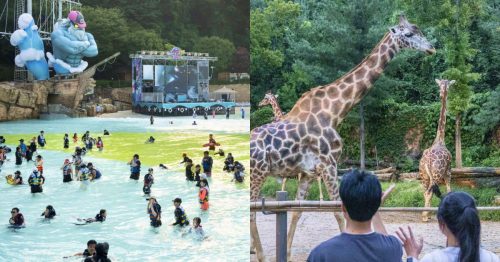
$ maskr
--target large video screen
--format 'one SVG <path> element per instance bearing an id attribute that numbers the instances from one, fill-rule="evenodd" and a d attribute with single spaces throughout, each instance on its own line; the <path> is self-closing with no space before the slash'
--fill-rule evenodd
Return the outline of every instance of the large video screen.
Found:
<path id="1" fill-rule="evenodd" d="M 187 100 L 194 101 L 198 100 L 198 89 L 197 85 L 198 81 L 198 74 L 196 66 L 187 65 L 183 66 L 161 65 L 155 65 L 155 89 L 164 93 L 166 102 L 186 102 Z"/>

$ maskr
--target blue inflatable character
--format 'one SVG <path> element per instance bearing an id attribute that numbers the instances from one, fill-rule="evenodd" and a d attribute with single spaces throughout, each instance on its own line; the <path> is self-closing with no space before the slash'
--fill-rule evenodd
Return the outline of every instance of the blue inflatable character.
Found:
<path id="1" fill-rule="evenodd" d="M 19 67 L 26 67 L 33 75 L 36 80 L 47 80 L 49 77 L 48 65 L 44 55 L 44 45 L 38 31 L 38 27 L 34 23 L 34 18 L 29 14 L 25 13 L 20 15 L 18 21 L 18 25 L 19 29 L 14 32 L 11 36 L 10 41 L 11 44 L 19 48 L 20 52 L 15 58 L 15 64 Z"/>
<path id="2" fill-rule="evenodd" d="M 98 52 L 97 46 L 93 36 L 89 33 L 85 32 L 86 24 L 83 15 L 78 11 L 72 11 L 68 14 L 68 18 L 60 21 L 55 25 L 54 30 L 51 35 L 53 50 L 53 54 L 47 51 L 47 55 L 49 62 L 49 66 L 53 67 L 57 75 L 62 75 L 76 73 L 80 73 L 87 68 L 88 64 L 87 62 L 82 60 L 83 57 L 92 57 L 97 56 Z"/>

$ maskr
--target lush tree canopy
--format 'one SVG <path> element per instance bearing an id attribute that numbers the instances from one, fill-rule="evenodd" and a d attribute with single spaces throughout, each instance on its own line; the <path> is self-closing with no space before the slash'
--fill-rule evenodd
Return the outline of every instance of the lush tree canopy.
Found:
<path id="1" fill-rule="evenodd" d="M 198 52 L 209 51 L 211 55 L 222 55 L 215 70 L 223 71 L 228 70 L 236 70 L 243 72 L 249 72 L 249 59 L 241 59 L 245 52 L 236 53 L 236 47 L 240 50 L 249 50 L 249 5 L 248 0 L 148 0 L 139 1 L 125 0 L 106 1 L 98 0 L 82 0 L 82 11 L 88 25 L 87 30 L 93 34 L 96 39 L 99 49 L 99 54 L 97 58 L 89 59 L 90 64 L 100 60 L 118 51 L 122 52 L 117 63 L 100 73 L 95 74 L 97 79 L 123 78 L 130 70 L 130 63 L 129 54 L 139 50 L 150 50 L 155 49 L 166 50 L 174 45 L 188 51 Z M 0 39 L 2 46 L 0 53 L 0 80 L 11 80 L 13 76 L 14 60 L 14 49 L 8 42 L 8 38 Z M 200 41 L 205 43 L 203 50 L 195 50 L 201 46 Z M 208 43 L 207 40 L 214 40 L 218 43 Z M 216 48 L 220 43 L 222 51 Z M 46 50 L 51 50 L 49 45 Z"/>
<path id="2" fill-rule="evenodd" d="M 446 137 L 448 149 L 454 153 L 454 122 L 456 114 L 461 112 L 462 120 L 464 165 L 500 164 L 498 157 L 499 144 L 495 135 L 500 127 L 498 96 L 500 45 L 500 5 L 494 0 L 472 1 L 465 0 L 455 1 L 417 1 L 321 0 L 317 1 L 251 0 L 251 46 L 252 120 L 252 127 L 273 120 L 268 115 L 268 109 L 258 109 L 257 104 L 268 90 L 278 93 L 280 105 L 285 111 L 290 109 L 304 92 L 316 86 L 332 82 L 350 70 L 363 59 L 397 20 L 399 14 L 405 13 L 409 21 L 419 26 L 428 40 L 437 48 L 437 54 L 430 56 L 414 51 L 405 51 L 397 55 L 391 62 L 368 95 L 364 98 L 367 153 L 369 159 L 375 158 L 375 151 L 379 158 L 402 164 L 413 171 L 417 166 L 418 156 L 410 156 L 406 144 L 409 130 L 420 130 L 423 134 L 421 149 L 428 147 L 435 137 L 440 108 L 439 89 L 433 79 L 438 78 L 456 79 L 458 83 L 450 91 L 448 106 L 449 110 Z M 357 159 L 359 155 L 359 114 L 356 106 L 339 128 L 344 144 L 343 158 Z"/>

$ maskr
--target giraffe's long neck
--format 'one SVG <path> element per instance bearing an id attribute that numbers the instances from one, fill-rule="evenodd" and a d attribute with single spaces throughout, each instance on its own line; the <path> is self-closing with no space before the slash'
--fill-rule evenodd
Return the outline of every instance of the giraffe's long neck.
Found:
<path id="1" fill-rule="evenodd" d="M 278 101 L 274 98 L 275 99 L 270 99 L 269 103 L 271 104 L 273 111 L 274 114 L 276 119 L 279 119 L 283 117 L 283 113 L 279 105 Z"/>
<path id="2" fill-rule="evenodd" d="M 447 92 L 445 91 L 441 99 L 441 107 L 439 119 L 437 132 L 435 140 L 434 139 L 433 145 L 436 144 L 444 144 L 445 133 L 446 123 L 446 106 Z"/>
<path id="3" fill-rule="evenodd" d="M 363 61 L 350 71 L 339 79 L 332 83 L 312 90 L 302 96 L 291 111 L 287 115 L 287 119 L 293 119 L 304 120 L 305 114 L 303 113 L 316 114 L 320 111 L 327 112 L 331 126 L 336 127 L 345 118 L 347 114 L 366 94 L 373 84 L 381 75 L 387 65 L 399 51 L 399 47 L 395 39 L 391 38 L 391 34 L 387 33 L 367 57 Z M 303 104 L 310 105 L 309 108 Z M 321 101 L 326 99 L 330 101 Z"/>

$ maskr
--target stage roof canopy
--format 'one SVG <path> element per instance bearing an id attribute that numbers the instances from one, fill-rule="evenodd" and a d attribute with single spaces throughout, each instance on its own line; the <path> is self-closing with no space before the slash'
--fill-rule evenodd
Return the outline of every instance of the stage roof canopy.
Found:
<path id="1" fill-rule="evenodd" d="M 224 86 L 224 87 L 221 88 L 211 93 L 223 94 L 225 94 L 229 93 L 233 94 L 237 93 L 237 92 Z"/>

